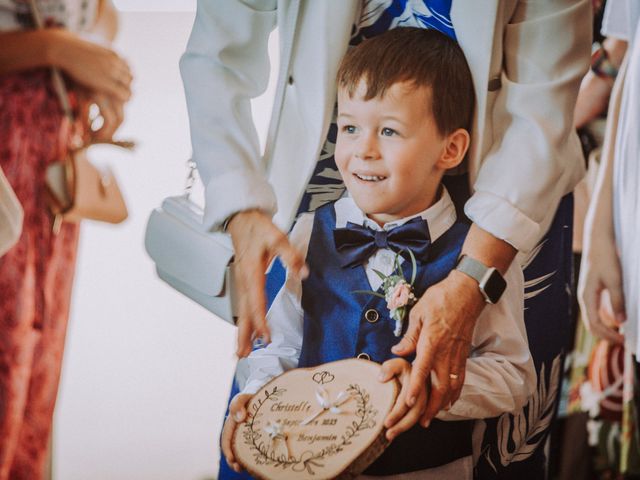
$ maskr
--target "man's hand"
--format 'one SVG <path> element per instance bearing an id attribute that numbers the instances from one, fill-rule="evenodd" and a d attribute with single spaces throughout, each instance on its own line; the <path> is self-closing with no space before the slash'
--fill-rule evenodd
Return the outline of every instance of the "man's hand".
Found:
<path id="1" fill-rule="evenodd" d="M 411 370 L 411 366 L 408 361 L 400 358 L 395 358 L 382 363 L 379 379 L 383 384 L 397 377 L 401 384 L 401 390 L 391 411 L 387 416 L 384 422 L 385 429 L 387 427 L 386 437 L 389 441 L 393 441 L 398 435 L 408 430 L 417 423 L 426 408 L 427 394 L 427 389 L 425 385 L 421 390 L 416 401 L 412 407 L 407 406 L 407 396 L 409 389 L 409 385 Z"/>
<path id="2" fill-rule="evenodd" d="M 223 453 L 229 466 L 238 473 L 242 471 L 242 468 L 236 460 L 231 447 L 232 443 L 233 435 L 238 424 L 242 422 L 246 419 L 246 405 L 252 396 L 249 394 L 237 394 L 230 403 L 229 410 L 229 414 L 224 423 L 221 439 L 221 445 Z"/>
<path id="3" fill-rule="evenodd" d="M 238 340 L 237 355 L 242 358 L 251 352 L 253 339 L 262 337 L 266 344 L 270 341 L 270 334 L 266 319 L 265 272 L 273 258 L 279 256 L 290 274 L 304 278 L 309 274 L 301 253 L 291 245 L 286 235 L 275 226 L 268 215 L 259 210 L 249 210 L 234 215 L 227 228 L 232 238 L 235 255 L 234 260 L 235 286 L 239 302 L 238 309 Z"/>
<path id="4" fill-rule="evenodd" d="M 459 271 L 453 270 L 446 279 L 430 287 L 410 311 L 408 329 L 401 342 L 392 348 L 393 353 L 404 356 L 417 352 L 412 368 L 409 389 L 406 396 L 408 407 L 412 407 L 419 403 L 420 396 L 425 389 L 429 375 L 431 375 L 431 388 L 426 409 L 422 415 L 421 424 L 426 427 L 439 411 L 450 406 L 458 399 L 464 380 L 466 362 L 470 351 L 472 335 L 476 320 L 486 304 L 478 288 L 477 282 Z"/>

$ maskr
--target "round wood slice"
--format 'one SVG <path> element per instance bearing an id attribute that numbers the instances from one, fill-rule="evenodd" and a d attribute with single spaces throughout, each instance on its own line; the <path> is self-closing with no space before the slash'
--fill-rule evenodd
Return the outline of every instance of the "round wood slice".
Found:
<path id="1" fill-rule="evenodd" d="M 267 480 L 308 479 L 318 480 L 354 478 L 383 453 L 389 442 L 385 438 L 384 419 L 393 406 L 399 391 L 398 383 L 394 381 L 383 383 L 378 381 L 380 365 L 370 361 L 358 359 L 347 359 L 305 369 L 294 369 L 272 380 L 253 396 L 247 405 L 248 419 L 235 430 L 232 446 L 236 459 L 254 477 Z"/>

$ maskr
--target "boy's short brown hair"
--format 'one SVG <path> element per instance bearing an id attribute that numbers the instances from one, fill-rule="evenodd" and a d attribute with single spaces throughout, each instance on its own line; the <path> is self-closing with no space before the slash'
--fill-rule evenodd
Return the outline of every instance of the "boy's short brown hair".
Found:
<path id="1" fill-rule="evenodd" d="M 470 132 L 475 99 L 472 77 L 464 55 L 456 41 L 435 30 L 407 27 L 391 29 L 380 35 L 366 40 L 356 47 L 349 50 L 343 59 L 337 75 L 338 87 L 345 88 L 350 96 L 354 94 L 361 81 L 365 81 L 367 89 L 364 99 L 368 100 L 384 96 L 386 90 L 396 83 L 407 81 L 412 82 L 418 87 L 431 87 L 432 112 L 441 135 L 446 135 L 461 127 Z"/>

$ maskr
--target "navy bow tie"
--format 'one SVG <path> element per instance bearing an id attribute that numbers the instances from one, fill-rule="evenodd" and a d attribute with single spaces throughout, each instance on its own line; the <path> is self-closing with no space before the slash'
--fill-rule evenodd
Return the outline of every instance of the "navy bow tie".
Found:
<path id="1" fill-rule="evenodd" d="M 406 259 L 411 260 L 407 250 L 411 251 L 417 260 L 423 262 L 427 260 L 428 248 L 431 242 L 427 221 L 419 217 L 415 217 L 407 222 L 388 231 L 377 231 L 363 226 L 348 222 L 346 228 L 334 228 L 334 239 L 335 245 L 342 258 L 341 267 L 351 267 L 363 263 L 379 249 L 389 249 L 401 255 Z"/>

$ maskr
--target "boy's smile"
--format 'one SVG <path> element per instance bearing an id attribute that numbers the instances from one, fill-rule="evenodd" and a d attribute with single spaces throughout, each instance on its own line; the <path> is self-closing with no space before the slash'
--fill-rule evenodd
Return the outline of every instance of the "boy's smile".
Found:
<path id="1" fill-rule="evenodd" d="M 421 212 L 434 203 L 442 175 L 447 167 L 442 160 L 447 150 L 448 138 L 438 131 L 431 109 L 431 90 L 425 87 L 415 87 L 412 83 L 402 82 L 393 84 L 382 97 L 365 100 L 366 84 L 362 81 L 351 99 L 345 89 L 338 89 L 338 134 L 335 153 L 335 160 L 349 193 L 361 210 L 376 222 L 382 224 Z"/>

